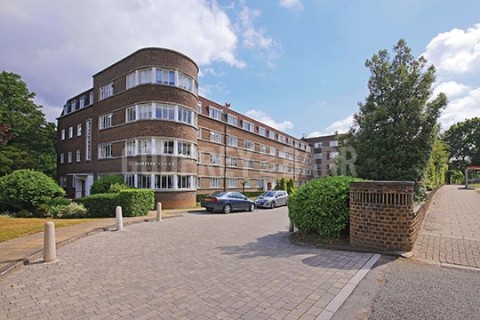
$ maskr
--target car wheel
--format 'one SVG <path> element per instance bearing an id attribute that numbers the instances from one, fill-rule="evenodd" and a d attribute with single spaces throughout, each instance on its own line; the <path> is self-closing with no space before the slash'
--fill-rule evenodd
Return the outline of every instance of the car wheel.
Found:
<path id="1" fill-rule="evenodd" d="M 273 200 L 270 206 L 271 209 L 274 209 L 276 205 L 274 201 Z"/>
<path id="2" fill-rule="evenodd" d="M 252 212 L 254 211 L 256 207 L 255 204 L 251 203 L 253 204 L 250 204 L 249 211 Z"/>
<path id="3" fill-rule="evenodd" d="M 232 208 L 231 209 L 231 205 L 227 204 L 223 207 L 223 211 L 225 214 L 229 214 L 230 213 Z"/>

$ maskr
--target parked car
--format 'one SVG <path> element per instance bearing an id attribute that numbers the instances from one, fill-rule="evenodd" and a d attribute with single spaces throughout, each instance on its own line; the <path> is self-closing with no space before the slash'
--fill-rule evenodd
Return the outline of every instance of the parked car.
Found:
<path id="1" fill-rule="evenodd" d="M 253 211 L 256 209 L 256 205 L 254 201 L 248 199 L 246 196 L 239 192 L 215 192 L 207 197 L 201 202 L 201 206 L 205 208 L 208 212 L 219 211 L 223 212 L 227 214 L 233 211 Z"/>
<path id="2" fill-rule="evenodd" d="M 286 191 L 276 190 L 270 190 L 272 191 L 267 191 L 257 198 L 255 202 L 256 202 L 257 207 L 275 208 L 277 206 L 287 205 L 288 203 L 288 194 Z"/>

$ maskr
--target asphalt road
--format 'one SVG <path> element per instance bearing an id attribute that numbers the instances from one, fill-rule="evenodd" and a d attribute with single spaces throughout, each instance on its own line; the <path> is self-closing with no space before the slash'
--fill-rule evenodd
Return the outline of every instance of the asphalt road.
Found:
<path id="1" fill-rule="evenodd" d="M 364 319 L 381 320 L 386 319 L 390 320 L 403 319 L 414 320 L 419 319 L 480 319 L 480 271 L 441 267 L 437 265 L 426 264 L 403 259 L 396 259 L 389 257 L 382 257 L 335 315 L 332 319 Z"/>

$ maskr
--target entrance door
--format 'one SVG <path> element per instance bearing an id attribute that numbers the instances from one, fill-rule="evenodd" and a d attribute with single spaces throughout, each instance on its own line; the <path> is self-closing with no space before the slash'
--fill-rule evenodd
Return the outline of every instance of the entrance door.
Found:
<path id="1" fill-rule="evenodd" d="M 85 197 L 86 194 L 85 193 L 86 187 L 85 189 L 85 184 L 86 184 L 85 180 L 82 179 L 81 182 L 81 196 L 82 198 Z"/>

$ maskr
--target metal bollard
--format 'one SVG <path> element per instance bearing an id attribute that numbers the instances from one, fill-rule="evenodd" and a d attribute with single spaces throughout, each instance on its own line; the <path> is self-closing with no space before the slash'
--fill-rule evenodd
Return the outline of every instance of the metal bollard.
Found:
<path id="1" fill-rule="evenodd" d="M 55 227 L 54 222 L 50 221 L 45 223 L 44 228 L 44 246 L 43 261 L 47 263 L 49 262 L 53 262 L 57 261 L 56 256 L 56 246 L 55 231 Z"/>
<path id="2" fill-rule="evenodd" d="M 116 209 L 116 225 L 117 231 L 121 231 L 125 228 L 123 228 L 123 223 L 122 210 L 121 206 L 117 206 Z"/>
<path id="3" fill-rule="evenodd" d="M 156 221 L 158 222 L 162 220 L 162 207 L 161 202 L 158 202 L 157 204 L 157 208 Z"/>

